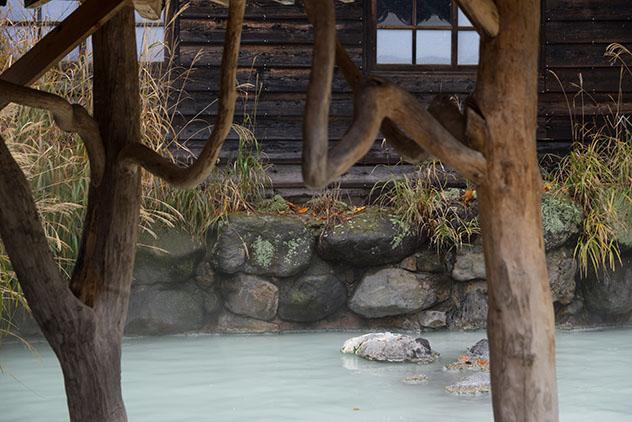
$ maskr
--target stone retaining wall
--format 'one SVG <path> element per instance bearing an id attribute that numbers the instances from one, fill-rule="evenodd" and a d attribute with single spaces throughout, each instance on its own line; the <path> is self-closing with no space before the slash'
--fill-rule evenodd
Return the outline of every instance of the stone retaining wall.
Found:
<path id="1" fill-rule="evenodd" d="M 165 231 L 138 252 L 127 330 L 127 334 L 136 335 L 193 332 L 277 332 L 291 330 L 333 329 L 383 329 L 418 330 L 443 328 L 464 330 L 485 328 L 487 312 L 487 290 L 483 255 L 480 239 L 454 253 L 440 255 L 429 247 L 428 242 L 403 225 L 395 218 L 376 209 L 370 209 L 350 220 L 326 229 L 296 216 L 233 215 L 209 233 L 205 244 L 197 243 L 186 234 L 175 231 Z M 626 265 L 616 270 L 580 279 L 572 253 L 581 220 L 579 211 L 555 203 L 554 207 L 545 200 L 544 208 L 547 261 L 558 323 L 568 327 L 632 322 L 632 255 L 627 253 L 622 257 Z"/>
<path id="2" fill-rule="evenodd" d="M 138 250 L 126 331 L 128 335 L 153 335 L 191 332 L 252 333 L 326 329 L 401 330 L 453 329 L 464 330 L 485 328 L 487 312 L 487 290 L 484 260 L 480 240 L 476 239 L 456 252 L 441 255 L 428 247 L 430 242 L 384 211 L 370 208 L 344 223 L 325 227 L 319 222 L 297 216 L 263 215 L 233 215 L 209 232 L 205 242 L 196 242 L 190 235 L 173 229 L 159 231 L 158 239 L 146 239 Z M 571 204 L 544 195 L 543 210 L 547 262 L 558 324 L 565 328 L 632 323 L 632 252 L 629 247 L 622 257 L 623 264 L 615 270 L 579 277 L 573 251 L 581 221 L 581 212 Z M 25 336 L 39 330 L 23 315 L 17 322 Z"/>

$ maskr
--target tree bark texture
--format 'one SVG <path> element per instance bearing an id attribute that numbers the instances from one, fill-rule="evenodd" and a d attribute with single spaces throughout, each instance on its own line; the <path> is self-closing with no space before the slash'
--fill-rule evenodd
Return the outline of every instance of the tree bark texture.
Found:
<path id="1" fill-rule="evenodd" d="M 104 160 L 102 182 L 91 184 L 82 245 L 70 284 L 63 278 L 52 256 L 27 180 L 2 139 L 0 147 L 0 235 L 35 318 L 60 362 L 64 378 L 71 422 L 123 422 L 127 420 L 121 392 L 121 345 L 130 292 L 140 209 L 140 178 L 137 166 L 124 165 L 119 152 L 126 146 L 140 139 L 140 103 L 134 15 L 132 6 L 127 6 L 94 35 L 94 108 L 101 138 L 95 137 L 94 142 L 103 142 Z M 71 112 L 56 116 L 67 123 L 73 121 Z M 46 96 L 36 95 L 38 101 Z"/>
<path id="2" fill-rule="evenodd" d="M 121 393 L 120 373 L 121 343 L 129 302 L 140 209 L 140 174 L 136 166 L 124 166 L 119 158 L 120 152 L 127 144 L 140 141 L 140 96 L 133 7 L 128 6 L 93 35 L 94 67 L 94 117 L 98 124 L 105 148 L 105 170 L 102 184 L 90 188 L 82 245 L 70 286 L 75 295 L 94 310 L 97 322 L 93 342 L 78 350 L 79 356 L 73 356 L 69 351 L 61 358 L 72 421 L 118 422 L 127 420 Z"/>
<path id="3" fill-rule="evenodd" d="M 488 334 L 490 342 L 492 387 L 494 416 L 497 422 L 553 422 L 559 420 L 556 387 L 554 313 L 546 266 L 540 207 L 542 185 L 536 150 L 537 88 L 540 11 L 540 0 L 496 0 L 500 18 L 500 29 L 496 38 L 483 38 L 474 103 L 486 121 L 488 132 L 482 148 L 488 164 L 488 181 L 479 187 L 479 204 L 487 270 L 489 299 Z"/>

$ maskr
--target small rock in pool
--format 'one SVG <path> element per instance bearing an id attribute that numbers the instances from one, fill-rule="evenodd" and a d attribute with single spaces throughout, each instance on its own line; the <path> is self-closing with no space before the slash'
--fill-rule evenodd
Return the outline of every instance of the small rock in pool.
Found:
<path id="1" fill-rule="evenodd" d="M 341 348 L 341 352 L 345 353 L 354 354 L 363 358 L 370 360 L 390 362 L 405 362 L 430 363 L 436 360 L 439 354 L 431 350 L 430 342 L 423 338 L 417 338 L 410 336 L 387 332 L 385 333 L 376 333 L 368 334 L 347 340 Z"/>
<path id="2" fill-rule="evenodd" d="M 473 355 L 477 357 L 485 358 L 489 359 L 489 343 L 487 339 L 483 339 L 479 341 L 474 345 L 468 349 L 469 354 Z"/>
<path id="3" fill-rule="evenodd" d="M 459 356 L 457 361 L 446 365 L 446 370 L 458 370 L 456 371 L 467 370 L 489 372 L 489 347 L 487 339 L 482 339 L 474 345 L 466 350 L 467 351 Z"/>
<path id="4" fill-rule="evenodd" d="M 447 386 L 446 389 L 449 393 L 460 395 L 475 395 L 484 393 L 488 393 L 491 389 L 490 373 L 481 372 L 481 373 L 474 374 L 454 384 Z"/>
<path id="5" fill-rule="evenodd" d="M 409 376 L 403 379 L 403 383 L 408 384 L 414 385 L 426 383 L 431 379 L 426 375 L 422 374 L 417 374 L 415 375 Z"/>

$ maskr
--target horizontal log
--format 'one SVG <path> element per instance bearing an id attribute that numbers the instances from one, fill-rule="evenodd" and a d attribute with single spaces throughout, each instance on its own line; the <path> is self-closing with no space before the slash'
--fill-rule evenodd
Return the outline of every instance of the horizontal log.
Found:
<path id="1" fill-rule="evenodd" d="M 302 44 L 311 44 L 313 40 L 313 30 L 307 21 L 303 19 L 282 21 L 272 20 L 248 20 L 243 23 L 242 45 L 254 44 L 273 45 Z M 224 40 L 225 20 L 196 19 L 180 19 L 179 42 L 183 44 L 195 43 L 200 44 L 222 45 Z M 363 38 L 363 25 L 361 21 L 344 21 L 337 23 L 337 34 L 342 43 L 347 46 L 361 45 Z"/>
<path id="2" fill-rule="evenodd" d="M 606 44 L 614 42 L 622 43 L 628 43 L 632 42 L 632 20 L 622 20 L 620 21 L 552 21 L 544 23 L 543 41 L 546 43 L 601 43 Z"/>
<path id="3" fill-rule="evenodd" d="M 551 68 L 568 68 L 591 67 L 610 67 L 609 59 L 603 56 L 610 43 L 596 44 L 555 44 L 545 45 L 543 48 L 545 66 Z"/>
<path id="4" fill-rule="evenodd" d="M 302 117 L 272 116 L 265 118 L 257 119 L 256 126 L 253 131 L 256 139 L 261 140 L 268 139 L 291 140 L 302 140 Z M 178 138 L 185 140 L 206 140 L 210 133 L 213 123 L 213 119 L 209 116 L 203 116 L 192 119 L 192 116 L 176 116 L 173 121 L 174 127 L 178 128 Z M 331 140 L 339 140 L 350 125 L 351 119 L 347 117 L 333 117 L 330 121 L 329 130 Z M 227 139 L 238 139 L 238 134 L 232 130 Z"/>
<path id="5" fill-rule="evenodd" d="M 378 183 L 382 183 L 390 179 L 403 177 L 405 175 L 415 175 L 416 167 L 408 165 L 394 165 L 390 166 L 382 165 L 376 166 L 371 165 L 367 166 L 354 166 L 336 182 L 331 185 L 332 186 L 339 182 L 342 188 L 359 188 L 370 189 Z M 275 165 L 269 171 L 269 175 L 272 181 L 272 186 L 278 188 L 305 188 L 301 174 L 301 166 L 297 165 Z"/>
<path id="6" fill-rule="evenodd" d="M 595 93 L 587 94 L 581 94 L 569 92 L 565 93 L 553 93 L 549 92 L 539 96 L 539 114 L 547 116 L 561 116 L 566 117 L 570 114 L 577 115 L 581 114 L 590 115 L 609 113 L 617 108 L 623 112 L 628 113 L 632 113 L 632 93 L 625 94 L 619 98 L 618 94 Z"/>
<path id="7" fill-rule="evenodd" d="M 302 160 L 302 142 L 299 140 L 283 140 L 267 139 L 259 142 L 259 147 L 262 151 L 261 156 L 261 160 L 266 163 L 283 164 L 301 164 Z M 400 156 L 394 149 L 378 140 L 369 152 L 359 163 L 363 165 L 391 164 L 396 164 L 401 162 Z M 189 141 L 181 144 L 184 148 L 179 150 L 175 147 L 174 150 L 180 160 L 193 156 L 198 156 L 205 143 L 204 141 Z M 220 164 L 223 163 L 231 162 L 236 158 L 240 144 L 239 140 L 231 139 L 226 141 L 221 151 L 220 158 Z M 334 141 L 331 142 L 332 148 L 338 142 Z"/>
<path id="8" fill-rule="evenodd" d="M 248 115 L 263 118 L 276 115 L 302 117 L 304 113 L 305 103 L 305 93 L 276 93 L 262 92 L 258 98 L 251 94 L 241 95 L 237 101 L 236 116 Z M 179 113 L 192 116 L 199 113 L 204 116 L 216 114 L 217 110 L 216 94 L 207 92 L 192 92 L 181 98 L 177 108 Z M 330 116 L 351 116 L 353 111 L 353 99 L 351 94 L 341 94 L 337 93 L 332 96 L 330 111 Z M 429 105 L 435 94 L 420 94 L 416 96 L 422 104 Z"/>
<path id="9" fill-rule="evenodd" d="M 545 0 L 543 3 L 543 16 L 545 20 L 559 21 L 568 20 L 619 20 L 623 18 L 632 16 L 632 3 L 628 0 Z"/>
<path id="10" fill-rule="evenodd" d="M 248 0 L 247 5 L 245 19 L 267 19 L 272 17 L 275 19 L 300 19 L 305 17 L 302 1 L 298 1 L 293 5 L 282 5 L 273 0 Z M 213 4 L 207 0 L 190 0 L 188 5 L 183 13 L 182 17 L 193 18 L 224 19 L 227 17 L 227 9 L 223 7 Z M 336 1 L 335 4 L 337 17 L 341 19 L 358 20 L 362 20 L 363 16 L 363 1 L 357 1 L 350 3 L 345 3 Z"/>
<path id="11" fill-rule="evenodd" d="M 310 69 L 266 68 L 240 68 L 237 77 L 239 86 L 238 91 L 251 93 L 258 92 L 282 92 L 291 93 L 306 92 Z M 175 90 L 185 90 L 189 92 L 216 92 L 219 85 L 219 67 L 196 67 L 185 71 L 188 76 L 184 77 L 176 76 Z M 336 93 L 350 93 L 351 89 L 337 71 L 331 89 Z M 183 70 L 176 70 L 175 76 Z"/>
<path id="12" fill-rule="evenodd" d="M 416 94 L 434 94 L 439 93 L 462 94 L 468 94 L 472 92 L 475 86 L 475 73 L 426 72 L 407 73 L 403 72 L 375 72 L 377 76 L 383 77 L 395 83 L 405 89 Z M 310 69 L 273 67 L 267 68 L 254 68 L 246 67 L 238 70 L 238 82 L 242 85 L 239 89 L 248 92 L 255 92 L 255 82 L 258 82 L 265 92 L 306 92 Z M 176 89 L 184 89 L 189 92 L 200 91 L 216 91 L 218 86 L 219 67 L 212 67 L 197 66 L 186 71 L 189 76 L 185 77 L 176 76 Z M 338 72 L 336 72 L 332 89 L 334 93 L 351 93 L 350 88 Z"/>
<path id="13" fill-rule="evenodd" d="M 550 69 L 545 75 L 545 92 L 561 92 L 574 93 L 580 90 L 580 79 L 583 90 L 592 93 L 609 93 L 616 94 L 621 87 L 623 93 L 632 93 L 632 78 L 627 75 L 621 76 L 621 69 L 617 66 L 606 68 L 584 69 Z"/>
<path id="14" fill-rule="evenodd" d="M 240 52 L 238 65 L 243 67 L 250 66 L 273 67 L 295 67 L 310 68 L 312 63 L 312 45 L 307 44 L 305 45 L 271 46 L 269 45 L 242 45 Z M 186 68 L 194 64 L 201 65 L 220 66 L 223 47 L 218 45 L 214 46 L 206 45 L 181 44 L 179 48 L 180 56 L 180 64 Z M 358 47 L 347 49 L 353 61 L 362 62 L 362 48 Z"/>

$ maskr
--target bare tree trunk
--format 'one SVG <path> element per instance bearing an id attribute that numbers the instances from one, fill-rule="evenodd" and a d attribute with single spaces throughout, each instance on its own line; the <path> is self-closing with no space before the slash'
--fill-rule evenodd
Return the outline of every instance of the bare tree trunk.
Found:
<path id="1" fill-rule="evenodd" d="M 64 373 L 69 406 L 72 421 L 118 422 L 127 420 L 121 393 L 121 343 L 128 307 L 137 237 L 140 202 L 140 173 L 135 167 L 122 165 L 119 152 L 127 145 L 140 140 L 140 98 L 133 8 L 128 6 L 93 36 L 94 66 L 94 118 L 98 123 L 106 151 L 105 171 L 102 184 L 90 190 L 82 247 L 72 280 L 71 287 L 76 296 L 94 309 L 97 323 L 94 336 L 76 344 L 76 349 L 63 354 L 60 359 Z"/>
<path id="2" fill-rule="evenodd" d="M 35 318 L 59 360 L 63 372 L 71 422 L 123 422 L 127 420 L 121 392 L 121 345 L 131 286 L 140 207 L 140 173 L 135 165 L 124 165 L 119 152 L 126 146 L 140 139 L 140 103 L 134 15 L 133 7 L 127 6 L 94 35 L 94 109 L 105 151 L 105 170 L 100 184 L 92 183 L 90 190 L 82 245 L 69 288 L 54 261 L 26 178 L 0 137 L 0 234 Z"/>
<path id="3" fill-rule="evenodd" d="M 474 102 L 486 120 L 489 133 L 483 147 L 488 164 L 488 182 L 479 187 L 479 201 L 489 289 L 488 337 L 490 341 L 492 386 L 494 415 L 497 422 L 553 422 L 558 420 L 555 362 L 554 316 L 545 258 L 540 206 L 542 186 L 536 150 L 537 90 L 540 10 L 540 0 L 496 0 L 500 18 L 500 31 L 496 37 L 483 40 Z"/>

